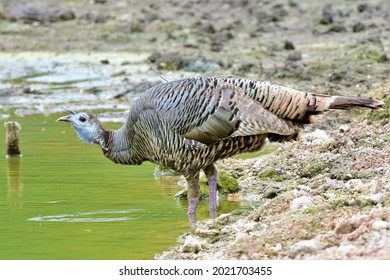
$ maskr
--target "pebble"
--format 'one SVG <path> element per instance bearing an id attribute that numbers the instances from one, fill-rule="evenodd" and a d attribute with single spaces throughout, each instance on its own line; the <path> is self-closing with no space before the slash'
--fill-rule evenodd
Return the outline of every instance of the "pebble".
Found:
<path id="1" fill-rule="evenodd" d="M 220 231 L 215 229 L 196 229 L 195 233 L 199 235 L 208 236 L 214 236 L 220 234 Z"/>
<path id="2" fill-rule="evenodd" d="M 337 249 L 342 255 L 347 255 L 357 250 L 356 246 L 355 246 L 352 244 L 344 244 L 340 245 Z"/>
<path id="3" fill-rule="evenodd" d="M 284 49 L 287 50 L 295 50 L 295 46 L 294 46 L 293 42 L 292 42 L 288 40 L 287 39 L 284 43 Z"/>
<path id="4" fill-rule="evenodd" d="M 216 71 L 221 69 L 221 66 L 215 62 L 205 59 L 201 57 L 202 58 L 198 58 L 188 63 L 189 64 L 184 67 L 184 70 L 194 72 L 201 72 L 212 71 Z"/>
<path id="5" fill-rule="evenodd" d="M 282 250 L 283 249 L 281 243 L 277 243 L 276 245 L 270 248 L 273 252 L 278 252 Z"/>
<path id="6" fill-rule="evenodd" d="M 299 190 L 303 190 L 307 192 L 310 192 L 311 190 L 310 186 L 304 185 L 298 185 L 296 188 Z"/>
<path id="7" fill-rule="evenodd" d="M 331 142 L 332 140 L 326 133 L 325 131 L 318 129 L 316 129 L 316 130 L 310 133 L 303 134 L 302 139 L 306 141 L 307 142 L 311 142 L 314 144 L 318 144 Z"/>
<path id="8" fill-rule="evenodd" d="M 343 219 L 339 221 L 336 225 L 334 230 L 336 234 L 347 234 L 351 233 L 361 226 L 368 218 L 369 217 L 365 214 L 358 214 L 353 216 L 348 219 Z"/>
<path id="9" fill-rule="evenodd" d="M 320 245 L 318 241 L 314 239 L 310 239 L 312 240 L 303 240 L 299 241 L 291 246 L 290 245 L 289 252 L 290 253 L 288 253 L 290 257 L 294 257 L 298 255 L 299 254 L 310 254 L 314 253 L 319 249 L 319 245 Z"/>
<path id="10" fill-rule="evenodd" d="M 258 224 L 257 222 L 249 222 L 245 224 L 244 227 L 247 232 L 252 231 L 253 231 Z"/>
<path id="11" fill-rule="evenodd" d="M 322 11 L 322 15 L 320 20 L 320 24 L 327 25 L 333 23 L 334 19 L 334 18 L 336 14 L 333 10 L 331 4 L 328 4 L 324 6 Z"/>
<path id="12" fill-rule="evenodd" d="M 370 181 L 369 186 L 369 192 L 373 194 L 380 193 L 384 190 L 383 182 L 382 180 L 378 180 L 374 179 Z"/>
<path id="13" fill-rule="evenodd" d="M 313 204 L 311 197 L 307 196 L 302 196 L 296 198 L 291 202 L 290 207 L 291 210 L 296 210 L 300 209 L 302 210 L 306 209 Z"/>
<path id="14" fill-rule="evenodd" d="M 377 194 L 372 194 L 365 196 L 365 198 L 374 204 L 376 204 L 380 203 L 384 201 L 384 197 L 383 193 L 375 193 Z"/>
<path id="15" fill-rule="evenodd" d="M 348 132 L 350 130 L 350 126 L 346 125 L 342 125 L 339 127 L 339 131 L 342 133 Z"/>
<path id="16" fill-rule="evenodd" d="M 202 245 L 200 241 L 192 236 L 190 235 L 189 235 L 185 238 L 184 243 L 181 248 L 180 251 L 184 253 L 197 253 L 202 249 Z"/>
<path id="17" fill-rule="evenodd" d="M 339 33 L 346 32 L 347 30 L 345 26 L 341 24 L 335 24 L 329 28 L 328 33 Z"/>
<path id="18" fill-rule="evenodd" d="M 286 60 L 291 61 L 298 61 L 302 60 L 302 56 L 301 52 L 297 51 L 294 51 L 289 54 L 288 55 L 286 59 Z"/>
<path id="19" fill-rule="evenodd" d="M 354 33 L 363 31 L 367 28 L 366 27 L 363 23 L 359 22 L 358 22 L 354 24 L 352 28 L 353 32 L 356 32 Z"/>
<path id="20" fill-rule="evenodd" d="M 335 229 L 334 229 L 336 234 L 348 234 L 355 230 L 355 229 L 351 222 L 347 220 L 342 220 L 336 224 Z"/>
<path id="21" fill-rule="evenodd" d="M 265 188 L 263 196 L 264 198 L 271 199 L 276 197 L 280 191 L 279 189 L 271 186 L 269 186 Z"/>
<path id="22" fill-rule="evenodd" d="M 375 221 L 374 221 L 372 225 L 372 229 L 377 230 L 381 230 L 390 229 L 390 222 L 379 220 Z"/>
<path id="23" fill-rule="evenodd" d="M 350 179 L 352 180 L 348 180 L 345 184 L 345 187 L 350 188 L 354 188 L 363 186 L 363 184 L 362 180 L 358 179 Z"/>

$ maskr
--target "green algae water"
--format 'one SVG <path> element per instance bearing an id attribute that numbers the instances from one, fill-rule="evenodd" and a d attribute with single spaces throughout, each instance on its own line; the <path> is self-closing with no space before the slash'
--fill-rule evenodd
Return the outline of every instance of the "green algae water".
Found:
<path id="1" fill-rule="evenodd" d="M 74 131 L 69 125 L 54 121 L 61 115 L 40 116 L 36 115 L 22 118 L 10 118 L 10 120 L 19 122 L 22 128 L 20 146 L 23 156 L 19 158 L 6 158 L 4 140 L 0 145 L 3 155 L 0 161 L 0 259 L 153 259 L 154 255 L 163 251 L 176 244 L 177 237 L 190 229 L 187 216 L 187 203 L 174 200 L 174 194 L 182 189 L 175 180 L 160 180 L 154 178 L 153 173 L 156 165 L 146 162 L 139 166 L 127 166 L 114 164 L 103 156 L 98 146 L 86 144 L 79 140 Z M 219 214 L 231 211 L 238 207 L 238 203 L 221 200 Z M 198 209 L 198 219 L 206 219 L 208 215 L 208 201 L 202 201 Z M 117 128 L 121 124 L 104 124 L 108 127 Z"/>

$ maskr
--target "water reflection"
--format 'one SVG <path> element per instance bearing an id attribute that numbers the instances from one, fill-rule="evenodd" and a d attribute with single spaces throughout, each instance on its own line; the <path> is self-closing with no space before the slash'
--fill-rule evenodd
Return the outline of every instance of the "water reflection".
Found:
<path id="1" fill-rule="evenodd" d="M 110 209 L 106 210 L 101 210 L 90 212 L 80 212 L 73 214 L 60 214 L 56 215 L 40 216 L 29 218 L 28 221 L 41 222 L 58 222 L 81 223 L 79 222 L 86 223 L 95 223 L 110 222 L 127 221 L 139 219 L 138 218 L 126 216 L 122 216 L 116 217 L 119 215 L 127 214 L 141 210 L 142 209 L 120 209 L 116 210 Z"/>
<path id="2" fill-rule="evenodd" d="M 23 191 L 23 185 L 20 164 L 21 166 L 21 158 L 19 157 L 10 157 L 8 158 L 7 159 L 7 168 L 8 190 L 8 197 L 11 199 L 12 203 L 12 207 L 19 208 L 23 207 L 22 206 L 22 200 L 18 198 L 22 197 Z"/>

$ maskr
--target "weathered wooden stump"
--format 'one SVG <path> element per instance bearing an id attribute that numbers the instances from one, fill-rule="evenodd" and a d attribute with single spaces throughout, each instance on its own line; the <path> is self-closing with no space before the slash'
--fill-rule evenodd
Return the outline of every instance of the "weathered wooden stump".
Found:
<path id="1" fill-rule="evenodd" d="M 7 153 L 7 157 L 21 156 L 21 154 L 19 146 L 19 138 L 21 127 L 18 122 L 10 121 L 9 122 L 5 122 L 4 125 L 6 129 L 6 137 Z"/>

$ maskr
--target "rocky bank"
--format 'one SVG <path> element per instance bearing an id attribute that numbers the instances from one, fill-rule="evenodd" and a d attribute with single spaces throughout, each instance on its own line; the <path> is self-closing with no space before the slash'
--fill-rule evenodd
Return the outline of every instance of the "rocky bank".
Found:
<path id="1" fill-rule="evenodd" d="M 238 198 L 253 202 L 251 211 L 238 211 L 221 216 L 217 219 L 198 222 L 193 232 L 182 235 L 178 240 L 180 245 L 156 256 L 157 259 L 386 259 L 390 257 L 390 147 L 389 142 L 390 124 L 381 125 L 366 120 L 352 127 L 344 125 L 335 130 L 326 132 L 319 130 L 307 133 L 303 141 L 283 144 L 274 153 L 254 159 L 244 160 L 229 159 L 220 163 L 220 168 L 237 177 L 240 182 Z"/>

